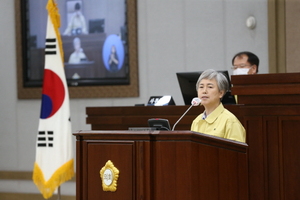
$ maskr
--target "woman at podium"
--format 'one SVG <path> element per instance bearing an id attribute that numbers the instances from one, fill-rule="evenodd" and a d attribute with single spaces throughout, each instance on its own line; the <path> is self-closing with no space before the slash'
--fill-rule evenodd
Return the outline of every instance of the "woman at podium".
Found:
<path id="1" fill-rule="evenodd" d="M 223 74 L 212 69 L 208 69 L 201 74 L 196 84 L 197 94 L 198 92 L 198 98 L 201 99 L 201 103 L 205 108 L 204 112 L 195 118 L 193 122 L 191 127 L 191 131 L 199 132 L 215 136 L 229 139 L 242 142 L 245 142 L 246 138 L 245 130 L 243 126 L 234 114 L 224 108 L 223 104 L 221 103 L 221 99 L 229 88 L 229 84 L 227 78 Z"/>

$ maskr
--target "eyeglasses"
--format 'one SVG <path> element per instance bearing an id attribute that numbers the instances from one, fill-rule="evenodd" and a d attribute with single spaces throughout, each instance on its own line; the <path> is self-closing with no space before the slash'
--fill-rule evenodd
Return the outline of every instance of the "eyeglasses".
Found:
<path id="1" fill-rule="evenodd" d="M 231 67 L 231 69 L 244 68 L 250 67 L 253 65 L 249 64 L 239 64 L 241 65 L 236 65 Z"/>

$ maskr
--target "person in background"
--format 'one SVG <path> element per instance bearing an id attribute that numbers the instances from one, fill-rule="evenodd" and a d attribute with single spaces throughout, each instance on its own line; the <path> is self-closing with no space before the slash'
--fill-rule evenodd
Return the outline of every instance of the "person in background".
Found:
<path id="1" fill-rule="evenodd" d="M 75 10 L 73 15 L 64 33 L 64 35 L 74 35 L 87 34 L 87 32 L 85 18 L 81 12 L 81 7 L 79 3 L 76 3 L 74 8 Z"/>
<path id="2" fill-rule="evenodd" d="M 259 59 L 256 55 L 250 52 L 246 51 L 242 52 L 240 52 L 235 55 L 232 60 L 232 63 L 233 75 L 252 74 L 256 74 L 258 73 Z"/>
<path id="3" fill-rule="evenodd" d="M 229 84 L 227 78 L 223 74 L 212 69 L 208 69 L 203 72 L 200 76 L 196 84 L 196 89 L 198 94 L 198 98 L 201 99 L 201 103 L 204 107 L 205 111 L 194 119 L 191 126 L 191 131 L 200 132 L 206 134 L 229 139 L 241 142 L 245 142 L 246 138 L 246 132 L 243 126 L 233 113 L 224 108 L 223 104 L 221 103 L 221 99 L 229 88 Z"/>
<path id="4" fill-rule="evenodd" d="M 75 37 L 73 41 L 74 51 L 70 56 L 69 59 L 68 63 L 73 64 L 77 64 L 83 61 L 87 61 L 87 58 L 81 47 L 81 42 L 79 38 L 77 37 Z"/>
<path id="5" fill-rule="evenodd" d="M 112 45 L 111 50 L 111 52 L 109 58 L 108 63 L 110 67 L 110 71 L 113 72 L 117 72 L 118 70 L 118 65 L 119 63 L 118 56 L 117 54 L 115 45 Z"/>

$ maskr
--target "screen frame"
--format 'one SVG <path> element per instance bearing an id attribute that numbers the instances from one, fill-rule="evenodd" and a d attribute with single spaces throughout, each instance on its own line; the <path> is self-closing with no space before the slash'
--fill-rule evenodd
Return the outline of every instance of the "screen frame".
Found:
<path id="1" fill-rule="evenodd" d="M 139 95 L 138 73 L 137 42 L 137 0 L 126 0 L 126 8 L 127 26 L 128 38 L 127 36 L 128 44 L 128 53 L 129 75 L 129 83 L 125 85 L 126 84 L 114 85 L 104 84 L 98 85 L 92 82 L 90 85 L 69 87 L 70 98 L 97 98 L 120 97 L 138 97 Z M 24 86 L 24 72 L 26 73 L 24 66 L 24 56 L 27 53 L 28 49 L 23 45 L 25 40 L 27 40 L 27 36 L 24 32 L 22 28 L 22 23 L 24 23 L 25 18 L 21 11 L 26 5 L 25 0 L 15 0 L 15 8 L 16 30 L 16 44 L 17 76 L 18 98 L 21 99 L 36 99 L 41 98 L 42 90 L 42 86 L 34 87 L 28 87 Z"/>

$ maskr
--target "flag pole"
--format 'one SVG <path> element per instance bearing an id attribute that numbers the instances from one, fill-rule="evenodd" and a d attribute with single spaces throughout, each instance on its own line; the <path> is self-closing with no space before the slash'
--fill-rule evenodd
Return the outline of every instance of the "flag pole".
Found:
<path id="1" fill-rule="evenodd" d="M 58 188 L 58 200 L 61 200 L 61 197 L 60 199 L 61 195 L 60 186 Z"/>

